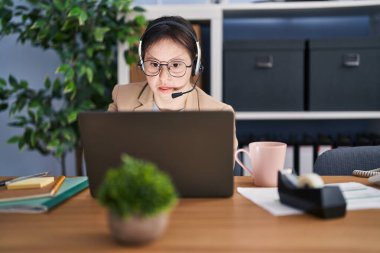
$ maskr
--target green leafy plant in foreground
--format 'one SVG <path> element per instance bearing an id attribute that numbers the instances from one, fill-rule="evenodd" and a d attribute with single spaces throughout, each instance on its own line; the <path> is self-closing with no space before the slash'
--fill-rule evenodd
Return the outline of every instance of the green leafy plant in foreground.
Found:
<path id="1" fill-rule="evenodd" d="M 149 217 L 172 209 L 177 201 L 177 195 L 174 187 L 168 175 L 158 169 L 155 164 L 134 158 L 128 155 L 122 155 L 122 165 L 118 168 L 110 169 L 107 173 L 105 178 L 98 192 L 97 198 L 100 203 L 121 217 L 126 218 L 132 216 Z"/>

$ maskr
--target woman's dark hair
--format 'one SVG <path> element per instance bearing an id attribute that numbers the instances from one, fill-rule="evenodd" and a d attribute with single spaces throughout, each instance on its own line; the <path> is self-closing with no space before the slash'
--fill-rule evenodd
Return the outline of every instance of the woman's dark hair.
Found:
<path id="1" fill-rule="evenodd" d="M 144 59 L 146 50 L 155 43 L 163 39 L 170 39 L 180 44 L 186 48 L 189 53 L 192 60 L 196 58 L 197 51 L 196 40 L 196 35 L 192 26 L 190 22 L 179 16 L 165 16 L 154 20 L 150 22 L 144 33 L 142 37 L 142 59 Z"/>

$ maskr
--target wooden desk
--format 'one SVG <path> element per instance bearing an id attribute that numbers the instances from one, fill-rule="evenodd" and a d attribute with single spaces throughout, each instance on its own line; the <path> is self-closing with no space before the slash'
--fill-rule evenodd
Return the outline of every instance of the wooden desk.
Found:
<path id="1" fill-rule="evenodd" d="M 276 217 L 263 210 L 237 193 L 231 198 L 225 199 L 182 199 L 172 214 L 168 229 L 162 238 L 144 247 L 126 248 L 115 243 L 109 235 L 106 219 L 106 210 L 90 197 L 89 191 L 86 190 L 48 213 L 39 215 L 31 214 L 0 214 L 0 252 L 139 252 L 280 252 L 335 252 L 380 252 L 380 210 L 349 211 L 344 218 L 328 220 L 323 220 L 307 215 Z M 366 179 L 351 177 L 325 177 L 325 182 L 335 182 L 354 181 L 366 183 Z M 235 177 L 236 186 L 243 186 L 248 187 L 252 185 L 247 177 Z"/>

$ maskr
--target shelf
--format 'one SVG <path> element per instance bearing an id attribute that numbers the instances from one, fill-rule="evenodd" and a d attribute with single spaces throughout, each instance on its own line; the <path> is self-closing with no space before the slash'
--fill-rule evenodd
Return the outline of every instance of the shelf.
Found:
<path id="1" fill-rule="evenodd" d="M 228 0 L 221 4 L 173 4 L 141 5 L 146 11 L 144 14 L 149 21 L 159 17 L 169 15 L 179 15 L 191 21 L 208 21 L 210 24 L 211 35 L 210 40 L 210 60 L 211 64 L 210 73 L 210 95 L 222 102 L 223 94 L 222 81 L 223 65 L 223 21 L 226 16 L 236 13 L 237 15 L 241 12 L 250 12 L 252 13 L 272 11 L 280 11 L 292 10 L 301 13 L 305 11 L 322 10 L 324 9 L 331 10 L 341 9 L 340 10 L 363 8 L 379 11 L 380 5 L 380 0 L 363 0 L 361 1 L 316 1 L 294 2 L 275 2 L 263 3 L 241 4 L 228 4 Z M 269 113 L 265 112 L 248 112 L 237 112 L 237 119 L 270 119 L 274 117 L 278 119 L 333 119 L 340 118 L 344 119 L 349 118 L 359 119 L 364 118 L 380 118 L 380 114 L 372 112 L 363 114 L 359 112 L 350 113 L 342 112 L 273 112 Z M 123 49 L 127 48 L 127 44 L 119 44 L 118 57 L 118 83 L 129 83 L 129 66 L 125 63 L 124 58 Z"/>
<path id="2" fill-rule="evenodd" d="M 223 23 L 226 13 L 238 13 L 241 11 L 249 11 L 253 12 L 260 11 L 294 10 L 302 12 L 304 10 L 327 9 L 342 9 L 362 7 L 368 7 L 376 9 L 380 8 L 380 0 L 364 0 L 362 1 L 321 1 L 287 2 L 240 4 L 228 4 L 227 0 L 225 4 L 173 4 L 141 5 L 146 11 L 144 14 L 148 20 L 151 20 L 166 15 L 179 15 L 189 20 L 196 21 L 205 20 L 210 22 L 211 36 L 210 54 L 212 67 L 210 70 L 210 94 L 218 100 L 222 101 L 223 96 L 222 87 L 223 80 L 222 79 L 223 68 L 222 64 L 223 60 Z M 125 63 L 124 58 L 123 49 L 128 47 L 126 44 L 119 44 L 118 57 L 118 83 L 129 83 L 129 66 Z"/>
<path id="3" fill-rule="evenodd" d="M 343 111 L 323 112 L 317 111 L 319 112 L 236 112 L 236 120 L 329 120 L 360 119 L 380 119 L 380 111 L 354 111 L 356 112 L 348 111 Z"/>
<path id="4" fill-rule="evenodd" d="M 226 11 L 253 10 L 287 10 L 296 9 L 300 10 L 315 9 L 328 9 L 345 8 L 368 7 L 379 6 L 379 0 L 354 0 L 352 1 L 310 1 L 288 2 L 270 2 L 251 4 L 247 3 L 241 4 L 221 4 L 221 9 Z"/>
<path id="5" fill-rule="evenodd" d="M 298 11 L 313 10 L 324 10 L 333 9 L 333 10 L 357 8 L 373 8 L 371 7 L 380 8 L 380 0 L 362 0 L 358 1 L 352 0 L 354 1 L 310 1 L 288 2 L 277 2 L 255 3 L 208 4 L 210 3 L 202 4 L 157 4 L 141 5 L 146 11 L 144 14 L 148 20 L 151 20 L 162 16 L 171 15 L 179 15 L 190 20 L 211 20 L 214 18 L 223 18 L 223 14 L 227 13 L 242 12 L 250 12 L 254 13 L 257 12 L 292 10 Z"/>

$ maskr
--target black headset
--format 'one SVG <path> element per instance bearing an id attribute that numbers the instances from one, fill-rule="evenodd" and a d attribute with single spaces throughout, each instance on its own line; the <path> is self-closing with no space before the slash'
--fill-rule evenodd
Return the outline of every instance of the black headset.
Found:
<path id="1" fill-rule="evenodd" d="M 161 21 L 153 25 L 146 30 L 140 38 L 138 50 L 139 58 L 139 62 L 142 69 L 144 72 L 144 66 L 142 56 L 142 45 L 145 34 L 150 30 L 155 27 L 162 25 L 172 25 L 182 29 L 183 30 L 190 34 L 193 39 L 194 39 L 197 49 L 195 64 L 195 68 L 193 62 L 192 73 L 192 77 L 201 73 L 203 69 L 203 67 L 201 64 L 201 50 L 199 41 L 197 39 L 195 34 L 187 27 L 186 26 L 175 21 L 169 20 L 165 20 L 167 21 Z"/>

